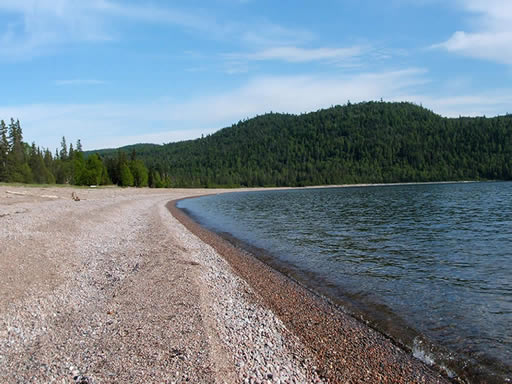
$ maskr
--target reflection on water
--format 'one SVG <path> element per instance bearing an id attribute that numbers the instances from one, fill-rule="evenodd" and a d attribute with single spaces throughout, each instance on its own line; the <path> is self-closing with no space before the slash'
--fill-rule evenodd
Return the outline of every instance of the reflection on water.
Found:
<path id="1" fill-rule="evenodd" d="M 203 224 L 219 232 L 226 232 L 249 244 L 267 250 L 277 265 L 286 266 L 292 274 L 314 288 L 346 304 L 346 308 L 364 313 L 376 325 L 413 349 L 417 347 L 419 339 L 434 342 L 432 353 L 444 356 L 443 365 L 457 365 L 452 360 L 469 362 L 463 370 L 476 381 L 490 380 L 478 365 L 502 375 L 500 381 L 512 370 L 512 188 L 512 183 L 467 183 L 293 190 L 226 194 L 182 201 L 178 206 L 186 209 Z"/>

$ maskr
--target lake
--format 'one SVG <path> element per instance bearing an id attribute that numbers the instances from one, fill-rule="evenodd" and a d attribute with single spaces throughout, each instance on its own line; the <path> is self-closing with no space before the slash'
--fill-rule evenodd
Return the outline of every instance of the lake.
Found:
<path id="1" fill-rule="evenodd" d="M 328 298 L 348 312 L 390 336 L 416 356 L 429 364 L 435 363 L 450 375 L 457 375 L 473 382 L 502 382 L 512 379 L 512 232 L 512 182 L 494 183 L 468 183 L 397 185 L 339 188 L 319 188 L 221 194 L 180 201 L 177 205 L 207 228 L 224 235 L 250 250 L 268 263 Z"/>

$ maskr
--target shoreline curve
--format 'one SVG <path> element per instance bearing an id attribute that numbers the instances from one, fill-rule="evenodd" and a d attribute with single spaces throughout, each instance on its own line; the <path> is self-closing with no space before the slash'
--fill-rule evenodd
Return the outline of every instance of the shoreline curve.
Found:
<path id="1" fill-rule="evenodd" d="M 263 305 L 272 310 L 288 329 L 301 340 L 318 362 L 318 375 L 331 383 L 345 382 L 358 383 L 369 382 L 392 383 L 447 383 L 451 381 L 441 373 L 417 359 L 395 344 L 391 339 L 351 316 L 343 312 L 333 304 L 265 263 L 248 252 L 235 246 L 225 239 L 201 226 L 175 205 L 180 199 L 167 202 L 166 207 L 177 220 L 202 241 L 214 248 L 228 263 L 236 274 L 248 283 L 258 295 Z"/>

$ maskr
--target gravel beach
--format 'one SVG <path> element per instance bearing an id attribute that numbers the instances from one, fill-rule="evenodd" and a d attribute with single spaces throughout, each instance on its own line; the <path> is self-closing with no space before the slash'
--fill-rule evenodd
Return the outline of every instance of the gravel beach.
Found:
<path id="1" fill-rule="evenodd" d="M 445 383 L 445 379 L 395 346 L 386 338 L 343 313 L 249 255 L 237 249 L 221 238 L 199 227 L 168 202 L 191 196 L 224 192 L 220 190 L 187 190 L 36 188 L 0 186 L 0 383 L 7 383 L 308 383 L 324 382 L 337 383 Z M 71 200 L 72 192 L 77 193 L 81 201 Z"/>

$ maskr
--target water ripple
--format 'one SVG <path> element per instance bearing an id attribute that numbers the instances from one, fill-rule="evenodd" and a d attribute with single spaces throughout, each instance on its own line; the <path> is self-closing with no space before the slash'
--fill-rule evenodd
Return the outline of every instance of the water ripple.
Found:
<path id="1" fill-rule="evenodd" d="M 344 300 L 348 298 L 370 316 L 389 318 L 389 311 L 420 332 L 422 339 L 431 340 L 460 358 L 472 360 L 496 372 L 512 370 L 512 202 L 512 183 L 445 184 L 275 191 L 218 195 L 183 201 L 180 206 L 186 208 L 204 224 L 220 232 L 227 232 L 248 243 L 266 250 L 277 260 L 295 266 L 314 287 Z"/>

